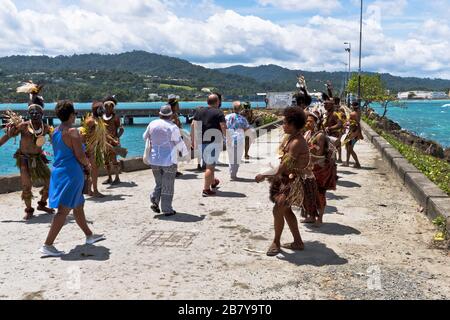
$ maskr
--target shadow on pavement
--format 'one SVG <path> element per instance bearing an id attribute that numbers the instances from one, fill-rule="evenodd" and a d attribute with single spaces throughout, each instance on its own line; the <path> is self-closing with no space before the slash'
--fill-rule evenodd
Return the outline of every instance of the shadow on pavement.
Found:
<path id="1" fill-rule="evenodd" d="M 327 206 L 325 209 L 325 214 L 337 214 L 338 212 L 338 208 L 334 206 Z"/>
<path id="2" fill-rule="evenodd" d="M 134 182 L 123 182 L 117 185 L 111 185 L 107 187 L 108 190 L 112 189 L 123 188 L 134 188 L 139 186 Z"/>
<path id="3" fill-rule="evenodd" d="M 234 180 L 234 182 L 249 183 L 256 183 L 255 179 L 242 178 L 238 178 Z"/>
<path id="4" fill-rule="evenodd" d="M 125 201 L 127 197 L 128 198 L 133 197 L 130 195 L 126 195 L 120 194 L 122 195 L 111 195 L 113 196 L 108 195 L 103 198 L 90 198 L 86 200 L 89 201 L 97 203 L 103 203 L 115 201 Z"/>
<path id="5" fill-rule="evenodd" d="M 19 220 L 15 221 L 13 220 L 9 220 L 1 221 L 1 223 L 20 223 L 28 225 L 41 224 L 51 224 L 53 220 L 54 215 L 50 214 L 43 214 L 41 215 L 37 215 L 33 218 L 32 219 L 27 221 L 23 220 Z M 75 221 L 73 215 L 69 215 L 67 219 L 66 224 L 74 223 Z"/>
<path id="6" fill-rule="evenodd" d="M 336 195 L 332 193 L 327 193 L 327 199 L 330 200 L 343 200 L 348 198 L 348 196 L 344 196 Z"/>
<path id="7" fill-rule="evenodd" d="M 198 175 L 196 174 L 183 174 L 182 176 L 175 178 L 178 180 L 194 180 L 198 179 Z"/>
<path id="8" fill-rule="evenodd" d="M 349 175 L 357 175 L 357 173 L 349 171 L 339 171 L 338 169 L 338 174 Z"/>
<path id="9" fill-rule="evenodd" d="M 342 187 L 351 188 L 361 188 L 361 185 L 357 183 L 348 181 L 342 181 L 338 180 L 337 185 Z"/>
<path id="10" fill-rule="evenodd" d="M 348 260 L 340 257 L 330 248 L 320 242 L 317 241 L 313 242 L 305 242 L 305 251 L 290 253 L 283 251 L 277 258 L 284 261 L 300 266 L 305 265 L 310 265 L 318 267 L 336 265 L 343 265 L 348 263 Z"/>
<path id="11" fill-rule="evenodd" d="M 227 192 L 217 191 L 217 197 L 228 198 L 245 198 L 248 197 L 244 194 L 235 192 Z"/>
<path id="12" fill-rule="evenodd" d="M 360 235 L 361 233 L 360 231 L 352 227 L 347 226 L 336 223 L 325 223 L 319 228 L 315 227 L 312 225 L 306 225 L 306 226 L 311 232 L 315 233 L 319 233 L 329 235 L 335 235 L 339 236 L 350 235 Z"/>
<path id="13" fill-rule="evenodd" d="M 189 214 L 183 213 L 177 213 L 176 215 L 168 217 L 162 214 L 163 215 L 158 215 L 153 218 L 155 219 L 165 221 L 179 222 L 186 223 L 194 223 L 203 221 L 206 217 L 206 215 L 197 216 Z"/>
<path id="14" fill-rule="evenodd" d="M 86 245 L 80 245 L 73 249 L 67 254 L 61 257 L 61 261 L 106 261 L 110 259 L 110 253 L 111 255 L 110 249 L 106 248 L 102 246 Z"/>

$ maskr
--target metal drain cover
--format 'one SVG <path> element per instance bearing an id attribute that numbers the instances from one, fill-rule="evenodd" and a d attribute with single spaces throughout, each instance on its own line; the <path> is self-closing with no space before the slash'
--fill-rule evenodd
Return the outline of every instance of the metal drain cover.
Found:
<path id="1" fill-rule="evenodd" d="M 138 246 L 157 247 L 168 247 L 187 248 L 190 246 L 197 235 L 197 233 L 176 231 L 172 232 L 162 231 L 149 231 L 137 244 Z"/>

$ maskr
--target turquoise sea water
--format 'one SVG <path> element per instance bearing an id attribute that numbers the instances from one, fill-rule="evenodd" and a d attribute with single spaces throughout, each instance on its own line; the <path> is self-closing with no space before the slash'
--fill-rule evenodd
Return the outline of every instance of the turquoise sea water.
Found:
<path id="1" fill-rule="evenodd" d="M 432 101 L 406 101 L 403 103 L 406 108 L 390 107 L 388 109 L 387 117 L 392 120 L 398 123 L 404 128 L 422 137 L 436 141 L 445 147 L 450 147 L 450 100 L 434 100 Z M 382 114 L 383 110 L 378 106 L 374 104 L 373 106 L 377 113 Z"/>
<path id="2" fill-rule="evenodd" d="M 145 147 L 142 138 L 143 133 L 144 133 L 149 122 L 156 118 L 135 118 L 135 125 L 125 127 L 125 132 L 122 138 L 122 145 L 129 150 L 129 157 L 142 156 Z M 10 174 L 18 173 L 13 156 L 19 145 L 19 137 L 17 141 L 11 140 L 6 144 L 0 148 L 0 176 Z M 158 109 L 165 103 L 157 102 L 153 102 L 151 103 L 120 103 L 118 108 L 125 109 L 136 109 L 140 108 L 147 109 L 153 108 Z M 9 109 L 26 109 L 26 104 L 0 104 L 0 112 Z M 206 104 L 199 102 L 180 102 L 180 108 L 195 108 Z M 90 103 L 79 103 L 74 106 L 79 110 L 84 109 L 90 109 L 91 105 Z M 51 155 L 52 150 L 51 146 L 48 143 L 43 149 Z M 252 106 L 256 107 L 260 106 L 261 107 L 265 106 L 264 102 L 252 102 Z M 53 109 L 55 104 L 46 103 L 46 108 Z M 224 102 L 223 107 L 231 107 L 232 103 L 230 102 Z M 185 129 L 189 130 L 191 125 L 185 125 Z M 0 130 L 0 136 L 3 136 L 4 132 Z M 54 125 L 58 125 L 57 120 Z"/>

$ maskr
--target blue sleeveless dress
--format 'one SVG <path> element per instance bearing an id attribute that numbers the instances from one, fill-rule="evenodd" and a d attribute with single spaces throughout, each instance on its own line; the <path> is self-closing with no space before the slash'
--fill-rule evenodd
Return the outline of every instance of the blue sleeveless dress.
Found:
<path id="1" fill-rule="evenodd" d="M 83 196 L 84 182 L 84 173 L 81 165 L 76 158 L 74 152 L 65 143 L 62 137 L 62 133 L 58 127 L 53 134 L 52 139 L 54 158 L 49 191 L 49 204 L 50 208 L 58 209 L 61 206 L 66 208 L 73 209 L 77 208 L 83 205 L 85 201 Z"/>

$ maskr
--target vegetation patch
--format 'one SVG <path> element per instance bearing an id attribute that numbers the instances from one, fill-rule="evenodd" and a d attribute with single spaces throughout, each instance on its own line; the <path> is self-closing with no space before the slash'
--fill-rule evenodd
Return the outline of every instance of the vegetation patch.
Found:
<path id="1" fill-rule="evenodd" d="M 450 165 L 447 161 L 439 159 L 430 155 L 428 155 L 414 147 L 404 144 L 392 135 L 381 130 L 376 125 L 376 121 L 370 119 L 366 116 L 363 116 L 364 121 L 401 153 L 409 162 L 422 172 L 441 189 L 450 196 Z"/>

